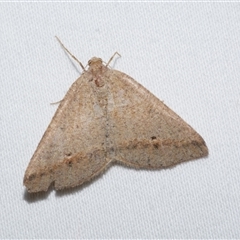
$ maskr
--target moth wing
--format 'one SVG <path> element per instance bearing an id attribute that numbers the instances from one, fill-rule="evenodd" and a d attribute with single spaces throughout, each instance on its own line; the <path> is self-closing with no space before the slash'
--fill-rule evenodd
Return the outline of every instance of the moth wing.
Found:
<path id="1" fill-rule="evenodd" d="M 95 176 L 103 170 L 110 161 L 106 159 L 105 138 L 105 122 L 102 110 L 95 105 L 95 96 L 88 77 L 83 74 L 71 87 L 64 98 L 61 102 L 51 122 L 41 140 L 29 164 L 24 177 L 24 184 L 30 192 L 46 191 L 53 181 L 55 189 L 61 189 L 67 187 L 73 187 L 79 185 Z"/>
<path id="2" fill-rule="evenodd" d="M 109 107 L 109 116 L 112 130 L 111 137 L 112 144 L 115 149 L 115 160 L 119 161 L 130 166 L 141 168 L 158 168 L 167 167 L 185 161 L 206 156 L 209 153 L 207 147 L 202 137 L 182 119 L 162 102 L 146 89 L 129 76 L 116 70 L 111 70 L 112 72 L 109 83 L 110 102 Z"/>

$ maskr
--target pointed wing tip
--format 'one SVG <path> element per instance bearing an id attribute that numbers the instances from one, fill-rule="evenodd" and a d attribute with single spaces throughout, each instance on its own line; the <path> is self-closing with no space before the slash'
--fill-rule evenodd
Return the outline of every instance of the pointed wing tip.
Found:
<path id="1" fill-rule="evenodd" d="M 51 169 L 47 171 L 46 169 L 39 169 L 36 167 L 28 166 L 28 167 L 26 170 L 23 180 L 23 185 L 26 187 L 28 192 L 30 193 L 43 192 L 41 191 L 46 192 L 51 184 L 54 182 L 53 178 L 52 171 Z"/>
<path id="2" fill-rule="evenodd" d="M 42 178 L 41 180 L 37 175 L 38 174 L 33 173 L 29 175 L 25 174 L 23 182 L 23 184 L 27 189 L 28 192 L 31 193 L 41 192 L 42 191 L 46 192 L 51 184 L 51 181 L 50 183 Z"/>
<path id="3" fill-rule="evenodd" d="M 196 160 L 201 158 L 205 158 L 209 155 L 209 151 L 207 146 L 205 142 L 201 136 L 199 134 L 198 137 L 193 140 L 192 141 L 190 145 L 191 151 L 189 153 L 188 158 L 187 156 L 186 161 L 192 160 Z"/>
<path id="4" fill-rule="evenodd" d="M 195 141 L 193 141 L 193 145 L 197 145 L 200 149 L 200 156 L 199 156 L 200 158 L 205 157 L 207 157 L 209 155 L 209 151 L 207 146 L 203 138 L 199 135 L 198 139 Z"/>
<path id="5" fill-rule="evenodd" d="M 66 159 L 56 166 L 55 165 L 46 170 L 45 168 L 41 169 L 37 169 L 37 167 L 33 168 L 34 167 L 27 168 L 23 181 L 23 183 L 26 187 L 28 192 L 33 193 L 45 191 L 46 192 L 52 184 L 54 190 L 61 190 L 69 188 L 73 188 L 81 185 L 90 181 L 96 177 L 105 170 L 107 170 L 110 166 L 111 161 L 108 159 L 102 162 L 102 164 L 98 164 L 99 161 L 94 161 L 100 156 L 98 153 L 97 157 L 93 157 L 93 159 L 89 159 L 86 157 L 80 158 L 80 162 L 78 156 L 73 157 L 69 159 Z M 96 165 L 91 164 L 94 162 Z M 88 168 L 91 170 L 87 171 L 87 169 Z M 93 168 L 95 165 L 95 169 Z"/>
<path id="6" fill-rule="evenodd" d="M 202 156 L 200 157 L 207 157 L 209 155 L 209 151 L 207 146 L 206 145 L 205 143 L 202 147 Z"/>

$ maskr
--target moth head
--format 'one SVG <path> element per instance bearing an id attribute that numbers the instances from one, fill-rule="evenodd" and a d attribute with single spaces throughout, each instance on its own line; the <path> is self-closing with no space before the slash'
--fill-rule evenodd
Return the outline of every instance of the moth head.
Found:
<path id="1" fill-rule="evenodd" d="M 102 59 L 100 58 L 95 57 L 91 58 L 88 62 L 88 64 L 91 68 L 93 66 L 100 65 L 101 67 L 102 63 Z"/>
<path id="2" fill-rule="evenodd" d="M 102 72 L 102 69 L 104 65 L 103 66 L 103 62 L 101 58 L 98 58 L 95 57 L 91 58 L 88 62 L 89 67 L 88 71 L 92 73 L 93 75 L 97 75 Z"/>

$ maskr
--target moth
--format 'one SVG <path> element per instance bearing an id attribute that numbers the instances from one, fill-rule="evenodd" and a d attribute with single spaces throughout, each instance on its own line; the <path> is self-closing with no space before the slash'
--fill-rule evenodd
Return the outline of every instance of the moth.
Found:
<path id="1" fill-rule="evenodd" d="M 51 183 L 56 190 L 78 186 L 90 180 L 101 173 L 113 162 L 119 162 L 130 167 L 148 169 L 159 169 L 169 167 L 188 160 L 204 157 L 208 155 L 208 149 L 202 137 L 181 118 L 161 101 L 140 84 L 126 74 L 108 67 L 110 61 L 105 65 L 101 58 L 94 57 L 89 60 L 87 71 L 83 66 L 64 46 L 58 39 L 63 48 L 82 66 L 83 72 L 79 78 L 74 82 L 61 102 L 57 110 L 41 140 L 26 170 L 24 178 L 24 184 L 29 192 L 47 191 Z"/>

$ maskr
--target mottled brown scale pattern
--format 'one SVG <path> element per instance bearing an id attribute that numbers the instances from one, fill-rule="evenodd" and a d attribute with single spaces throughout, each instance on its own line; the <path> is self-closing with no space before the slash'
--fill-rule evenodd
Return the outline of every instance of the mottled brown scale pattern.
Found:
<path id="1" fill-rule="evenodd" d="M 101 59 L 93 57 L 89 62 L 89 67 L 73 84 L 60 104 L 51 122 L 43 136 L 25 172 L 24 183 L 29 192 L 47 191 L 52 182 L 56 190 L 80 185 L 90 180 L 101 173 L 112 161 L 120 162 L 128 166 L 137 168 L 158 169 L 171 166 L 184 161 L 203 157 L 208 155 L 208 149 L 202 137 L 174 112 L 141 85 L 124 73 L 110 69 L 103 64 Z"/>

